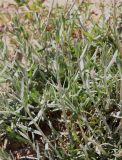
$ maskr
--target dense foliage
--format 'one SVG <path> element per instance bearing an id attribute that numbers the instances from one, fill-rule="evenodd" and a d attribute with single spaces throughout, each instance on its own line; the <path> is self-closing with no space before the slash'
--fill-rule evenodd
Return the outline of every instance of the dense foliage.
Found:
<path id="1" fill-rule="evenodd" d="M 5 148 L 7 152 L 11 153 L 17 157 L 15 150 L 23 149 L 28 150 L 31 154 L 24 153 L 20 154 L 18 159 L 25 156 L 30 156 L 36 159 L 46 159 L 55 160 L 59 159 L 68 160 L 104 160 L 115 160 L 120 158 L 122 132 L 121 123 L 121 109 L 120 98 L 121 87 L 120 89 L 121 67 L 122 64 L 120 55 L 121 51 L 118 43 L 117 38 L 121 39 L 121 11 L 121 7 L 116 8 L 112 8 L 109 18 L 103 12 L 97 21 L 93 17 L 93 13 L 90 12 L 90 5 L 85 2 L 78 7 L 76 5 L 67 10 L 60 8 L 53 9 L 48 13 L 46 9 L 40 8 L 35 3 L 28 6 L 29 10 L 10 15 L 11 22 L 0 34 L 0 52 L 1 50 L 0 76 L 1 90 L 3 87 L 4 93 L 1 91 L 0 102 L 0 117 L 1 139 L 1 147 Z M 27 2 L 17 1 L 20 6 L 26 5 Z M 116 11 L 116 17 L 112 13 Z M 102 11 L 104 10 L 104 6 L 102 6 Z"/>

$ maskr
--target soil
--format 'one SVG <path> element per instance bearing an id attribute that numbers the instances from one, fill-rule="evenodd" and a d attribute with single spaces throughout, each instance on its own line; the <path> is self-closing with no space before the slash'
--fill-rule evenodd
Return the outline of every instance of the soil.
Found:
<path id="1" fill-rule="evenodd" d="M 114 0 L 88 0 L 87 1 L 94 4 L 95 5 L 99 5 L 101 2 L 105 4 L 106 5 L 111 5 Z M 54 0 L 54 5 L 56 8 L 56 5 L 63 6 L 61 5 L 66 6 L 64 5 L 69 4 L 73 2 L 74 0 Z M 15 4 L 15 1 L 13 0 L 0 0 L 0 6 L 3 5 L 4 7 L 8 5 L 9 4 Z M 44 5 L 45 6 L 50 7 L 52 4 L 53 0 L 42 0 Z M 76 0 L 76 2 L 80 2 L 81 4 L 81 2 L 86 1 L 86 0 Z M 122 2 L 122 0 L 115 0 L 117 2 Z"/>

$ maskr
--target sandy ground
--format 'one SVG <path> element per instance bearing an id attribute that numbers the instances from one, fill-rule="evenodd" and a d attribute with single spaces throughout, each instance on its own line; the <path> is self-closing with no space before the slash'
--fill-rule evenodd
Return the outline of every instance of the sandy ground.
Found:
<path id="1" fill-rule="evenodd" d="M 73 2 L 75 0 L 54 0 L 54 6 L 59 5 L 59 6 L 64 5 L 66 5 L 68 2 L 68 4 Z M 101 2 L 105 2 L 103 3 L 109 4 L 113 1 L 111 0 L 87 0 L 88 1 L 95 4 L 99 4 Z M 45 0 L 44 4 L 46 5 L 44 6 L 49 6 L 47 7 L 51 6 L 53 0 Z M 76 2 L 80 2 L 80 3 L 84 1 L 82 0 L 76 0 Z M 85 1 L 86 1 L 86 0 L 85 0 Z"/>
<path id="2" fill-rule="evenodd" d="M 58 3 L 59 6 L 63 5 L 63 6 L 67 4 L 67 3 L 71 3 L 75 0 L 54 0 L 54 5 L 55 7 Z M 88 0 L 86 1 L 88 1 L 95 4 L 99 4 L 100 2 L 104 2 L 104 4 L 109 4 L 109 5 L 115 0 Z M 13 4 L 16 2 L 13 0 L 0 0 L 0 6 L 2 3 L 5 7 L 6 6 L 9 4 Z M 53 0 L 44 0 L 44 5 L 48 7 L 50 7 L 52 3 Z M 83 0 L 77 0 L 75 1 L 78 2 L 83 2 Z M 117 1 L 122 2 L 122 0 L 116 0 L 114 1 L 119 2 Z M 86 0 L 84 0 L 85 2 Z"/>
<path id="3" fill-rule="evenodd" d="M 54 8 L 58 6 L 66 6 L 68 3 L 68 5 L 73 4 L 74 1 L 75 1 L 76 5 L 77 3 L 88 2 L 89 2 L 93 4 L 92 7 L 93 5 L 93 11 L 94 9 L 96 13 L 97 12 L 98 15 L 99 13 L 100 8 L 99 10 L 100 3 L 104 3 L 105 9 L 105 10 L 109 10 L 113 2 L 116 1 L 117 3 L 120 2 L 122 3 L 122 0 L 121 0 L 39 0 L 43 2 L 43 6 L 47 8 L 48 9 L 50 9 L 52 6 L 52 2 L 54 1 L 53 6 Z M 9 12 L 13 13 L 15 9 L 13 5 L 13 8 L 11 4 L 16 4 L 14 0 L 0 0 L 0 10 L 1 14 L 3 12 L 7 12 L 11 13 Z M 30 3 L 36 0 L 29 0 L 29 4 Z"/>

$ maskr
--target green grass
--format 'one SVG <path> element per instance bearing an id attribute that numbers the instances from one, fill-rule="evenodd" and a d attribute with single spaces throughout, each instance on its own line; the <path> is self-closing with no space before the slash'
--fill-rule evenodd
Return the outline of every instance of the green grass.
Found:
<path id="1" fill-rule="evenodd" d="M 83 160 L 99 160 L 103 158 L 113 160 L 117 160 L 115 154 L 121 150 L 121 127 L 117 130 L 121 118 L 120 93 L 121 62 L 120 49 L 116 39 L 116 34 L 114 28 L 118 28 L 113 24 L 116 20 L 112 12 L 110 21 L 106 21 L 102 15 L 97 23 L 91 19 L 92 16 L 89 11 L 90 5 L 85 3 L 78 8 L 86 11 L 80 12 L 83 19 L 82 24 L 79 10 L 73 10 L 65 11 L 61 8 L 54 9 L 48 14 L 47 21 L 44 21 L 44 17 L 47 15 L 47 11 L 37 12 L 24 12 L 18 15 L 12 15 L 12 29 L 7 31 L 13 50 L 14 57 L 10 61 L 10 51 L 3 37 L 4 33 L 0 33 L 1 41 L 0 39 L 1 61 L 0 67 L 1 71 L 1 87 L 3 83 L 9 83 L 9 90 L 0 96 L 0 125 L 1 131 L 9 142 L 26 145 L 31 146 L 34 152 L 33 157 L 40 159 L 48 159 L 52 160 L 56 159 Z M 118 7 L 116 11 L 118 17 L 121 12 Z M 119 117 L 114 115 L 120 112 Z M 89 21 L 89 26 L 85 24 Z"/>

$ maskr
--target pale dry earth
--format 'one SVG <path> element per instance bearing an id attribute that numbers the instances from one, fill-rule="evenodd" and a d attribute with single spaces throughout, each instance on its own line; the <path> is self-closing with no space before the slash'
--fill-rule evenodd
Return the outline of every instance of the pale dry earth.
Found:
<path id="1" fill-rule="evenodd" d="M 95 5 L 99 5 L 97 4 L 103 3 L 109 5 L 111 5 L 112 4 L 114 0 L 80 0 L 76 0 L 76 2 L 80 2 L 80 3 L 84 1 L 87 1 L 94 4 Z M 54 6 L 59 5 L 59 6 L 63 5 L 63 6 L 67 4 L 67 3 L 71 3 L 75 0 L 54 0 Z M 15 4 L 15 1 L 13 0 L 0 0 L 0 5 L 3 5 L 5 7 L 9 4 Z M 50 7 L 52 4 L 53 0 L 44 0 L 44 6 Z M 122 2 L 122 0 L 115 0 L 117 2 Z"/>

